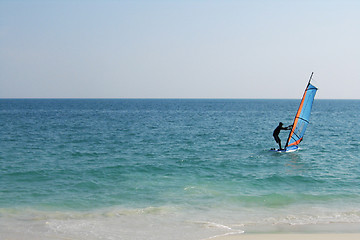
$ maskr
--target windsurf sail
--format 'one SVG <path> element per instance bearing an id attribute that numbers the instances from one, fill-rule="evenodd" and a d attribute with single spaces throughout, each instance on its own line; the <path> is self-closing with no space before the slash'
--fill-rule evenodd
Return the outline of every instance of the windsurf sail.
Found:
<path id="1" fill-rule="evenodd" d="M 311 111 L 315 95 L 318 89 L 312 84 L 311 85 L 311 81 L 313 74 L 312 72 L 308 84 L 306 88 L 299 107 L 294 120 L 293 125 L 288 137 L 285 147 L 285 149 L 293 148 L 297 148 L 298 144 L 302 141 L 308 124 L 309 124 L 310 116 Z"/>

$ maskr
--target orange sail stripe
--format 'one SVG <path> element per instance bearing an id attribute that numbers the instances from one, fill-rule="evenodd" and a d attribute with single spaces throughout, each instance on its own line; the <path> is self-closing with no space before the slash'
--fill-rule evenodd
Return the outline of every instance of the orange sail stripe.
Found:
<path id="1" fill-rule="evenodd" d="M 307 92 L 307 88 L 306 91 L 305 91 L 301 102 L 295 118 L 291 132 L 290 136 L 288 140 L 289 142 L 293 134 L 297 124 L 298 120 L 299 117 L 302 109 L 305 98 Z M 293 145 L 295 145 L 295 143 L 290 144 Z M 296 143 L 297 146 L 298 143 Z M 297 142 L 299 141 L 295 141 Z M 290 146 L 289 144 L 288 146 Z"/>
<path id="2" fill-rule="evenodd" d="M 304 138 L 300 138 L 300 139 L 293 143 L 292 143 L 289 145 L 288 146 L 298 145 L 302 140 Z"/>

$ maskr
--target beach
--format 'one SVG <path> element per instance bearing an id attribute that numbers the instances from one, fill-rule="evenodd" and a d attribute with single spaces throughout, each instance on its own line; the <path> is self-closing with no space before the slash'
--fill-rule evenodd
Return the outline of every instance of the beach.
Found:
<path id="1" fill-rule="evenodd" d="M 219 240 L 305 240 L 303 239 L 310 240 L 337 240 L 341 239 L 346 240 L 356 240 L 360 239 L 360 234 L 351 234 L 347 233 L 349 234 L 251 234 L 233 235 L 223 236 L 212 238 L 210 239 Z"/>

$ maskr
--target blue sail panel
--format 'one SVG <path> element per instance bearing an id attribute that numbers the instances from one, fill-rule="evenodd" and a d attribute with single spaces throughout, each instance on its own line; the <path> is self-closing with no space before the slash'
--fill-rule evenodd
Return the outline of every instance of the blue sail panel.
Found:
<path id="1" fill-rule="evenodd" d="M 286 146 L 287 147 L 293 146 L 297 146 L 302 140 L 306 130 L 308 124 L 310 119 L 310 115 L 314 99 L 317 89 L 315 86 L 309 83 L 305 91 L 298 110 L 294 120 L 294 122 L 287 141 Z"/>

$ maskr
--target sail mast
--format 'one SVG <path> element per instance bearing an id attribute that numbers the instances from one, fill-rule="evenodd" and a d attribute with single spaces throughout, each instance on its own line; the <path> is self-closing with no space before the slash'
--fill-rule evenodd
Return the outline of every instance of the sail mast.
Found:
<path id="1" fill-rule="evenodd" d="M 309 85 L 312 79 L 313 73 L 315 72 L 312 72 L 310 78 L 308 82 L 308 86 Z"/>

